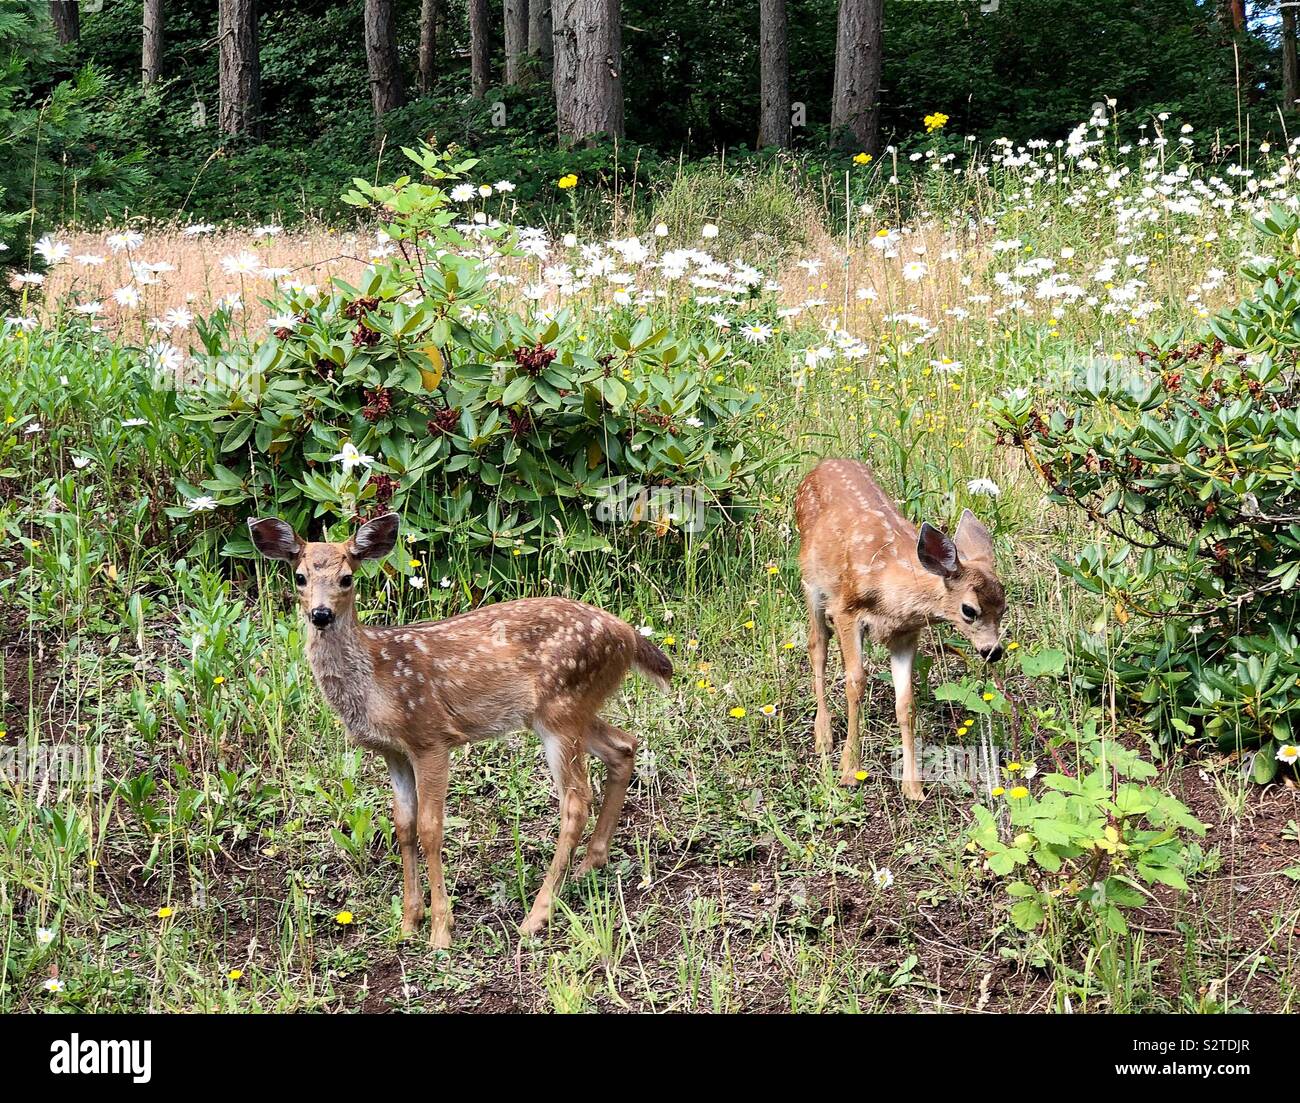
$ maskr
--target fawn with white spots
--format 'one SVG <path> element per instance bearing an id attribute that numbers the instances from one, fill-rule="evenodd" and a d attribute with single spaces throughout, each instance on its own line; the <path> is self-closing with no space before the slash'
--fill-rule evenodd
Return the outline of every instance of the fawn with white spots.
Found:
<path id="1" fill-rule="evenodd" d="M 378 751 L 386 758 L 393 790 L 393 818 L 403 866 L 402 931 L 413 935 L 425 916 L 416 845 L 418 839 L 428 865 L 431 885 L 431 945 L 445 948 L 451 944 L 452 917 L 442 872 L 443 821 L 451 749 L 530 727 L 539 735 L 560 796 L 561 824 L 555 855 L 520 933 L 536 934 L 548 923 L 554 897 L 591 812 L 587 754 L 599 756 L 607 768 L 603 801 L 579 874 L 605 865 L 633 770 L 637 737 L 602 720 L 596 713 L 633 668 L 666 691 L 673 672 L 669 658 L 627 623 L 591 605 L 559 598 L 524 599 L 486 606 L 444 621 L 389 627 L 361 626 L 356 616 L 354 574 L 360 562 L 385 558 L 396 545 L 398 515 L 387 514 L 362 525 L 351 539 L 341 543 L 305 542 L 279 518 L 249 521 L 254 546 L 262 555 L 291 562 L 308 634 L 305 651 L 319 688 L 355 743 Z"/>
<path id="2" fill-rule="evenodd" d="M 800 562 L 809 618 L 809 647 L 817 706 L 814 732 L 816 749 L 824 754 L 832 750 L 831 724 L 825 696 L 825 673 L 830 626 L 833 621 L 845 669 L 848 731 L 841 758 L 841 784 L 855 785 L 859 768 L 859 708 L 864 693 L 863 634 L 889 650 L 903 757 L 902 792 L 915 801 L 923 798 L 914 749 L 913 666 L 920 633 L 927 625 L 945 620 L 969 639 L 982 658 L 993 663 L 1002 656 L 1001 622 L 1006 606 L 1004 590 L 996 572 L 992 539 L 986 527 L 968 510 L 964 511 L 953 539 L 926 523 L 917 531 L 875 481 L 867 464 L 834 458 L 820 463 L 803 480 L 795 496 L 796 517 L 801 539 Z"/>

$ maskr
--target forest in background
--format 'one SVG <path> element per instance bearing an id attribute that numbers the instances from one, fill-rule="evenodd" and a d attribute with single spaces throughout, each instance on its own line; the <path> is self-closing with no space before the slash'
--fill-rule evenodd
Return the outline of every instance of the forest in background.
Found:
<path id="1" fill-rule="evenodd" d="M 31 205 L 34 128 L 11 126 L 6 205 L 84 221 L 130 213 L 217 219 L 339 217 L 338 179 L 353 174 L 375 177 L 381 152 L 424 139 L 468 148 L 484 159 L 484 172 L 519 181 L 519 203 L 557 202 L 552 179 L 572 170 L 607 184 L 617 163 L 651 181 L 693 159 L 767 157 L 758 147 L 790 147 L 811 169 L 844 168 L 852 155 L 894 148 L 903 173 L 913 149 L 934 144 L 922 121 L 939 113 L 948 119 L 941 138 L 958 157 L 972 140 L 1061 138 L 1108 98 L 1122 111 L 1170 115 L 1215 133 L 1217 155 L 1234 159 L 1260 138 L 1281 138 L 1297 97 L 1294 16 L 1285 3 L 1232 0 L 871 0 L 583 0 L 566 10 L 583 33 L 552 25 L 548 3 L 474 0 L 296 0 L 258 5 L 250 0 L 84 0 L 81 4 L 5 0 L 0 42 L 8 56 L 0 119 L 49 104 L 61 82 L 74 82 L 83 116 L 75 126 L 44 125 L 39 158 L 49 194 Z"/>

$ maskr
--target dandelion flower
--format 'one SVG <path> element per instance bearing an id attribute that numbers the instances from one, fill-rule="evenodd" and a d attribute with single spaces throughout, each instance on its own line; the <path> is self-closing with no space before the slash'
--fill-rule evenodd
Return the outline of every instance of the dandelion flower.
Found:
<path id="1" fill-rule="evenodd" d="M 730 710 L 729 715 L 733 718 L 738 719 L 746 717 L 746 708 L 737 705 Z"/>
<path id="2" fill-rule="evenodd" d="M 1011 789 L 1009 794 L 1012 799 L 1023 799 L 1029 795 L 1029 791 L 1027 787 L 1023 786 L 1016 786 Z"/>
<path id="3" fill-rule="evenodd" d="M 335 916 L 335 920 L 337 924 L 344 926 L 353 924 L 354 918 L 353 913 L 347 910 L 339 911 Z"/>
<path id="4" fill-rule="evenodd" d="M 227 975 L 228 979 L 232 981 L 239 981 L 244 975 L 241 969 L 236 968 L 230 970 Z"/>
<path id="5" fill-rule="evenodd" d="M 174 909 L 168 906 L 163 906 L 158 909 L 156 913 L 157 917 L 161 919 L 165 919 L 174 915 Z"/>

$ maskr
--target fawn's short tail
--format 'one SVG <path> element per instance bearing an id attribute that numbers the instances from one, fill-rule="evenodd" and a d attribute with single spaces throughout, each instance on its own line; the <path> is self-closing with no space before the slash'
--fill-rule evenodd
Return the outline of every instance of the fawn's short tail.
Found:
<path id="1" fill-rule="evenodd" d="M 637 671 L 665 692 L 669 691 L 671 678 L 673 674 L 673 665 L 666 654 L 638 632 L 633 665 Z"/>

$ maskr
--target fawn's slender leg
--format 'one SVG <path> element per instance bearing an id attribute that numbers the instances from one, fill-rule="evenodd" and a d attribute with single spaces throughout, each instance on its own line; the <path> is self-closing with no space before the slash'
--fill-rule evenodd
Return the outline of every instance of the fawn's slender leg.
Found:
<path id="1" fill-rule="evenodd" d="M 442 863 L 443 825 L 449 770 L 449 746 L 441 743 L 431 748 L 420 751 L 413 761 L 418 793 L 418 827 L 421 846 L 428 864 L 431 891 L 430 912 L 431 920 L 430 945 L 439 948 L 450 948 L 451 942 L 452 914 L 444 883 Z"/>
<path id="2" fill-rule="evenodd" d="M 540 725 L 536 729 L 542 737 L 547 760 L 559 790 L 561 821 L 555 854 L 528 915 L 519 930 L 522 935 L 535 935 L 545 927 L 550 918 L 554 897 L 567 872 L 572 853 L 580 838 L 589 816 L 591 796 L 584 743 L 585 724 L 569 720 L 544 727 Z"/>
<path id="3" fill-rule="evenodd" d="M 633 772 L 637 743 L 635 736 L 596 717 L 589 726 L 585 742 L 586 751 L 599 757 L 606 766 L 606 777 L 600 812 L 583 860 L 577 871 L 578 877 L 603 866 L 608 862 L 610 839 L 619 822 L 626 794 Z"/>
<path id="4" fill-rule="evenodd" d="M 424 917 L 425 911 L 421 886 L 417 845 L 418 797 L 414 770 L 406 754 L 399 752 L 385 752 L 393 791 L 393 820 L 401 857 L 403 877 L 402 934 L 407 937 L 415 933 Z"/>
<path id="5" fill-rule="evenodd" d="M 858 784 L 857 774 L 860 766 L 860 726 L 859 719 L 860 705 L 864 694 L 865 674 L 863 667 L 861 626 L 856 618 L 846 613 L 840 613 L 835 616 L 835 627 L 840 647 L 845 674 L 847 709 L 847 734 L 841 757 L 840 785 L 851 786 Z"/>
<path id="6" fill-rule="evenodd" d="M 890 663 L 895 692 L 896 714 L 902 739 L 903 774 L 902 789 L 905 796 L 913 800 L 922 800 L 924 795 L 920 782 L 915 756 L 914 737 L 913 670 L 917 646 L 917 638 L 911 638 L 891 645 Z"/>
<path id="7" fill-rule="evenodd" d="M 818 753 L 827 754 L 831 751 L 833 744 L 830 718 L 825 696 L 825 679 L 828 645 L 830 633 L 825 615 L 824 600 L 818 592 L 805 584 L 805 594 L 809 619 L 808 648 L 813 674 L 813 684 L 817 708 L 814 726 L 815 748 Z"/>

